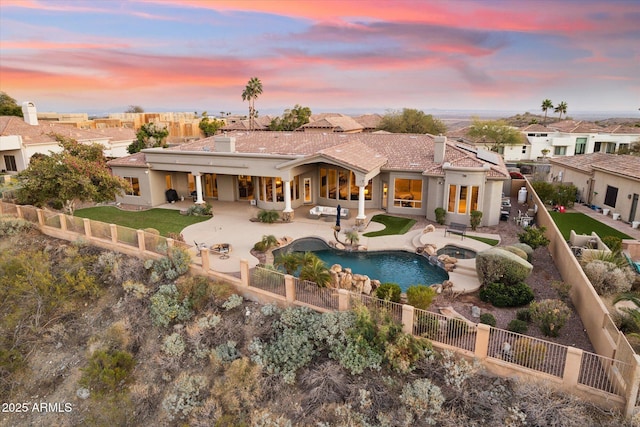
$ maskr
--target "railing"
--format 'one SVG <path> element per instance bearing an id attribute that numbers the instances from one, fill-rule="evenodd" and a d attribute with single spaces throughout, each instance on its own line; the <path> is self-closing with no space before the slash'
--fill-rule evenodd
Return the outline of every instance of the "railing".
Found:
<path id="1" fill-rule="evenodd" d="M 390 301 L 377 298 L 358 293 L 350 293 L 351 301 L 351 305 L 358 304 L 362 304 L 371 310 L 375 310 L 382 311 L 390 315 L 395 321 L 400 322 L 402 321 L 402 304 L 397 303 Z"/>
<path id="2" fill-rule="evenodd" d="M 578 383 L 601 391 L 620 396 L 625 396 L 627 385 L 625 378 L 629 378 L 632 373 L 632 365 L 621 361 L 609 358 L 592 353 L 584 352 L 582 356 Z"/>
<path id="3" fill-rule="evenodd" d="M 285 281 L 285 274 L 281 273 L 277 271 L 261 267 L 255 267 L 253 271 L 248 285 L 254 287 L 282 296 L 286 296 Z"/>
<path id="4" fill-rule="evenodd" d="M 335 310 L 339 310 L 339 299 L 337 290 L 329 288 L 321 288 L 314 282 L 294 278 L 295 293 L 296 301 L 311 305 L 316 307 L 320 307 L 324 309 Z"/>
<path id="5" fill-rule="evenodd" d="M 413 333 L 414 335 L 427 338 L 431 340 L 450 346 L 466 350 L 470 352 L 475 352 L 476 334 L 476 327 L 460 319 L 452 318 L 440 314 L 419 309 L 414 309 Z"/>

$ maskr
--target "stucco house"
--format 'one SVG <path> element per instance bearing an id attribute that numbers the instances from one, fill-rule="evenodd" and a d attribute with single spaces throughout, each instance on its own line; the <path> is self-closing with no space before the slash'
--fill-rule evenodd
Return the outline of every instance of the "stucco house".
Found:
<path id="1" fill-rule="evenodd" d="M 97 143 L 103 146 L 105 156 L 110 158 L 128 155 L 127 148 L 136 138 L 134 130 L 125 128 L 81 129 L 74 126 L 60 124 L 53 122 L 47 122 L 39 123 L 35 106 L 29 102 L 24 102 L 23 107 L 24 119 L 16 116 L 0 116 L 0 170 L 10 174 L 20 172 L 27 167 L 32 156 L 37 153 L 46 154 L 50 152 L 57 152 L 61 149 L 55 135 L 73 139 L 83 143 Z"/>
<path id="2" fill-rule="evenodd" d="M 552 178 L 558 182 L 571 183 L 577 187 L 581 201 L 608 210 L 608 214 L 615 218 L 632 224 L 640 221 L 640 212 L 638 208 L 638 200 L 640 196 L 640 157 L 629 155 L 619 155 L 603 153 L 590 153 L 592 154 L 579 155 L 550 159 Z"/>
<path id="3" fill-rule="evenodd" d="M 274 209 L 291 216 L 294 209 L 304 205 L 341 206 L 357 212 L 356 221 L 365 221 L 367 209 L 383 209 L 390 213 L 421 215 L 435 221 L 434 211 L 438 206 L 447 209 L 447 222 L 469 223 L 469 213 L 473 210 L 483 211 L 483 225 L 493 225 L 499 222 L 503 182 L 509 179 L 509 174 L 500 156 L 463 144 L 448 143 L 444 136 L 402 134 L 275 132 L 239 132 L 211 137 L 173 147 L 145 149 L 134 155 L 109 161 L 114 174 L 129 180 L 133 186 L 133 192 L 118 198 L 121 203 L 145 206 L 156 206 L 166 202 L 166 190 L 173 189 L 186 198 L 195 190 L 197 203 L 212 200 L 252 203 L 263 209 Z"/>

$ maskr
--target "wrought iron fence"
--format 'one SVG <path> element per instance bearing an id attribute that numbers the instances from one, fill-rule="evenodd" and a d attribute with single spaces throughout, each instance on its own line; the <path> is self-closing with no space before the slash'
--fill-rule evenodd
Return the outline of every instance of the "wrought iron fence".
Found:
<path id="1" fill-rule="evenodd" d="M 420 309 L 414 309 L 414 326 L 413 324 L 414 335 L 424 337 L 451 346 L 457 347 L 471 352 L 475 352 L 475 346 L 477 331 L 476 325 L 460 319 L 450 317 Z"/>
<path id="2" fill-rule="evenodd" d="M 632 369 L 631 365 L 627 363 L 588 352 L 583 352 L 578 383 L 609 393 L 620 396 L 624 396 L 627 386 L 626 380 L 630 377 Z"/>
<path id="3" fill-rule="evenodd" d="M 321 288 L 314 282 L 294 278 L 295 294 L 295 299 L 301 302 L 326 309 L 334 310 L 338 310 L 339 306 L 339 297 L 337 289 L 327 288 Z"/>
<path id="4" fill-rule="evenodd" d="M 252 272 L 250 281 L 249 282 L 249 286 L 258 288 L 282 296 L 286 296 L 285 279 L 285 275 L 280 272 L 262 267 L 255 267 Z"/>

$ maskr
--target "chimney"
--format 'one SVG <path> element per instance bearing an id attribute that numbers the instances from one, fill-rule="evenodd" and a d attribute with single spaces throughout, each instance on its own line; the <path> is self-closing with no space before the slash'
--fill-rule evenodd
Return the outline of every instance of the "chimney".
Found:
<path id="1" fill-rule="evenodd" d="M 27 101 L 22 103 L 22 109 L 24 120 L 27 123 L 34 126 L 38 125 L 37 113 L 36 108 L 33 102 Z"/>
<path id="2" fill-rule="evenodd" d="M 439 135 L 439 136 L 434 137 L 434 159 L 435 163 L 439 164 L 443 163 L 445 158 L 446 140 L 447 140 L 446 136 Z"/>
<path id="3" fill-rule="evenodd" d="M 235 141 L 236 141 L 235 137 L 220 136 L 214 138 L 214 152 L 226 152 L 230 153 L 235 152 Z"/>

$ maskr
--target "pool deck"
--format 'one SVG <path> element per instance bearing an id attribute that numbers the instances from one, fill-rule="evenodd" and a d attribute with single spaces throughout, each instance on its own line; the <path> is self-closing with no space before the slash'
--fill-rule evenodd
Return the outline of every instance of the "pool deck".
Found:
<path id="1" fill-rule="evenodd" d="M 309 219 L 306 214 L 311 206 L 298 208 L 292 221 L 288 223 L 280 223 L 268 224 L 250 221 L 250 218 L 255 218 L 260 209 L 248 204 L 244 205 L 237 202 L 225 202 L 213 201 L 214 218 L 188 226 L 181 232 L 186 242 L 192 245 L 196 242 L 210 246 L 220 243 L 230 243 L 231 251 L 228 258 L 221 257 L 217 254 L 210 254 L 210 265 L 213 270 L 225 273 L 236 273 L 240 271 L 240 259 L 246 259 L 252 268 L 260 262 L 250 252 L 256 242 L 260 241 L 263 235 L 273 235 L 279 239 L 286 237 L 294 240 L 303 237 L 318 237 L 328 242 L 335 242 L 334 231 L 335 219 Z M 402 250 L 414 252 L 418 246 L 423 246 L 428 243 L 435 245 L 439 248 L 451 244 L 479 251 L 491 246 L 470 238 L 452 234 L 445 236 L 445 226 L 440 226 L 433 232 L 424 234 L 422 229 L 413 229 L 402 235 L 396 235 L 373 237 L 366 237 L 360 234 L 359 245 L 366 247 L 368 251 L 387 250 Z M 475 259 L 459 260 L 455 270 L 449 273 L 455 292 L 471 292 L 477 290 L 480 286 L 475 270 Z M 339 240 L 346 241 L 344 232 L 355 228 L 355 215 L 348 219 L 342 219 Z M 185 209 L 193 203 L 186 201 L 158 206 L 162 208 L 177 209 Z M 384 228 L 383 224 L 368 222 L 364 232 L 378 231 Z M 500 236 L 469 232 L 468 235 L 476 235 L 500 240 Z M 377 210 L 367 210 L 367 221 L 376 214 L 385 212 Z"/>

